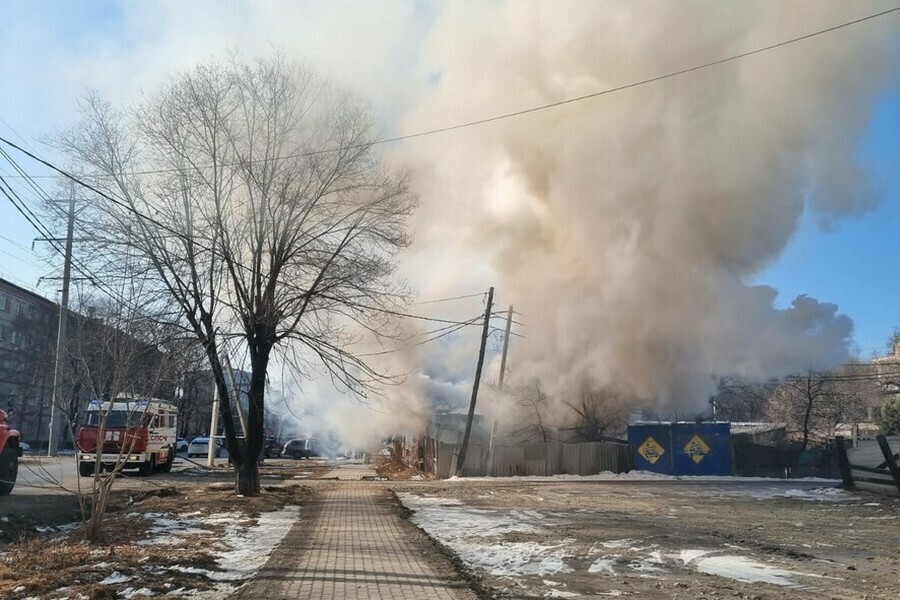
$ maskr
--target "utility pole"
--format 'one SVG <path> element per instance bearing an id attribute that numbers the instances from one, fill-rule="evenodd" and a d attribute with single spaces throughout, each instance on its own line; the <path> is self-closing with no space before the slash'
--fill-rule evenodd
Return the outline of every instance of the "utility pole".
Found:
<path id="1" fill-rule="evenodd" d="M 500 391 L 502 391 L 505 377 L 507 357 L 509 345 L 509 340 L 511 331 L 512 319 L 514 311 L 511 304 L 508 309 L 502 352 L 498 386 Z"/>
<path id="2" fill-rule="evenodd" d="M 475 376 L 473 384 L 473 388 L 463 440 L 453 475 L 455 475 L 462 472 L 465 461 L 471 430 L 483 365 L 488 334 L 492 307 L 494 289 L 492 286 L 489 290 L 486 305 L 482 336 Z"/>
<path id="3" fill-rule="evenodd" d="M 218 428 L 219 405 L 220 403 L 219 389 L 214 380 L 213 384 L 214 390 L 214 397 L 210 428 L 208 448 L 207 463 L 207 467 L 214 467 L 214 460 L 217 454 L 218 447 L 215 436 Z"/>
<path id="4" fill-rule="evenodd" d="M 249 439 L 247 419 L 241 403 L 241 391 L 235 376 L 234 369 L 233 371 L 227 344 L 225 347 L 225 363 L 229 376 L 236 405 L 236 409 L 238 414 L 245 440 Z"/>
<path id="5" fill-rule="evenodd" d="M 507 314 L 507 318 L 504 336 L 498 384 L 498 391 L 502 393 L 504 382 L 511 329 L 513 312 L 513 306 L 510 304 Z M 489 477 L 493 475 L 494 441 L 498 431 L 497 416 L 492 420 L 489 446 L 487 467 L 486 471 Z"/>
<path id="6" fill-rule="evenodd" d="M 48 440 L 48 456 L 53 457 L 58 455 L 60 432 L 60 414 L 65 415 L 64 407 L 62 374 L 66 352 L 66 337 L 68 314 L 69 293 L 71 270 L 75 206 L 74 188 L 73 187 L 69 201 L 67 231 L 64 258 L 63 283 L 58 324 L 58 331 L 54 372 L 53 401 L 51 405 L 51 413 Z"/>

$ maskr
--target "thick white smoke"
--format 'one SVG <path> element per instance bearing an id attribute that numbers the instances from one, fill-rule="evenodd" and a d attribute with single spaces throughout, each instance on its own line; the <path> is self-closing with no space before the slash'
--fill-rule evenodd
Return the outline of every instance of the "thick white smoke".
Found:
<path id="1" fill-rule="evenodd" d="M 779 258 L 806 209 L 828 218 L 860 212 L 876 201 L 857 159 L 858 146 L 874 104 L 887 85 L 894 62 L 897 18 L 887 17 L 724 65 L 508 121 L 410 142 L 408 147 L 423 205 L 418 216 L 415 271 L 427 264 L 425 290 L 454 292 L 493 280 L 527 324 L 512 367 L 517 376 L 541 378 L 559 396 L 590 380 L 663 407 L 696 408 L 706 401 L 714 375 L 736 373 L 763 378 L 845 359 L 853 325 L 835 306 L 800 296 L 785 311 L 774 308 L 776 290 L 751 284 L 753 276 Z M 447 3 L 428 37 L 419 68 L 437 81 L 424 103 L 403 121 L 409 132 L 561 100 L 633 82 L 763 46 L 876 11 L 881 4 L 798 2 L 587 2 Z"/>

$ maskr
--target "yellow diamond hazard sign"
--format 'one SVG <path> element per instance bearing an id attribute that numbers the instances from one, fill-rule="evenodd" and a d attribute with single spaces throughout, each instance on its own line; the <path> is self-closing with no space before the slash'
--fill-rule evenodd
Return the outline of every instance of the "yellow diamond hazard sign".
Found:
<path id="1" fill-rule="evenodd" d="M 651 464 L 655 464 L 665 452 L 665 449 L 651 436 L 648 437 L 638 448 L 638 453 Z"/>
<path id="2" fill-rule="evenodd" d="M 687 443 L 684 447 L 685 452 L 688 454 L 695 463 L 699 464 L 710 451 L 710 448 L 699 435 L 695 434 Z"/>

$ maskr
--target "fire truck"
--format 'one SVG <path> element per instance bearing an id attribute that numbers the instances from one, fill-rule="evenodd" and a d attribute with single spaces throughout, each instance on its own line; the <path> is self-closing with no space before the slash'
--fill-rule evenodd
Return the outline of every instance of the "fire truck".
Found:
<path id="1" fill-rule="evenodd" d="M 76 442 L 79 473 L 83 478 L 95 474 L 98 451 L 100 455 L 99 465 L 102 469 L 111 470 L 118 468 L 138 468 L 140 475 L 148 475 L 155 471 L 170 472 L 175 454 L 177 426 L 177 410 L 174 404 L 164 400 L 121 394 L 111 402 L 91 401 L 88 406 L 85 419 L 78 432 Z M 97 442 L 102 435 L 102 443 Z"/>
<path id="2" fill-rule="evenodd" d="M 8 414 L 4 411 L 0 409 L 0 496 L 9 495 L 14 487 L 17 476 L 18 463 L 18 459 L 21 454 L 20 439 L 20 435 L 18 431 L 11 428 L 8 423 Z"/>

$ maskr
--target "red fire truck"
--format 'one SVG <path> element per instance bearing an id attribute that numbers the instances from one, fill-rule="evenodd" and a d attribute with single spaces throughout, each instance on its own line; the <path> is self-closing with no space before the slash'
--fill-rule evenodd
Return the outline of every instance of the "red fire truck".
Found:
<path id="1" fill-rule="evenodd" d="M 124 468 L 137 468 L 142 476 L 157 471 L 170 472 L 175 453 L 177 425 L 177 410 L 174 404 L 164 400 L 126 395 L 120 395 L 112 402 L 92 401 L 88 407 L 86 417 L 76 436 L 79 474 L 86 477 L 95 474 L 98 451 L 100 455 L 100 468 L 111 470 L 120 465 Z M 97 444 L 102 432 L 103 444 Z"/>
<path id="2" fill-rule="evenodd" d="M 18 431 L 11 428 L 8 423 L 8 414 L 4 411 L 0 409 L 0 496 L 4 496 L 10 494 L 14 487 L 17 476 L 18 463 L 18 459 L 21 453 L 20 444 L 20 435 Z"/>

